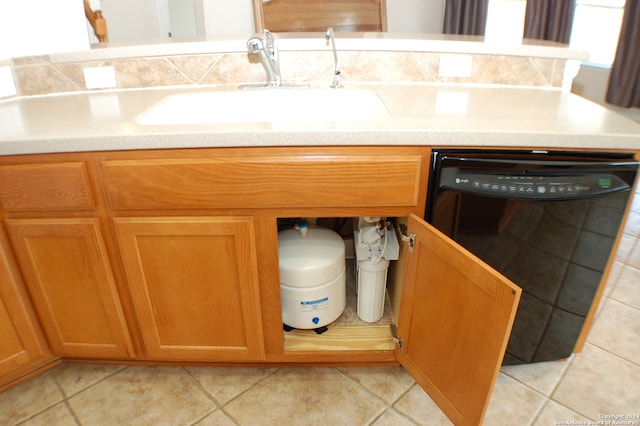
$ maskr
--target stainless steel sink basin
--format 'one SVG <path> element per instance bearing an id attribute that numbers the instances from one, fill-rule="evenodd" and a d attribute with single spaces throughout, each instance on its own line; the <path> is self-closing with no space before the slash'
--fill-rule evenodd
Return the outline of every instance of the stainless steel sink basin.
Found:
<path id="1" fill-rule="evenodd" d="M 283 89 L 217 91 L 188 93 L 169 96 L 145 112 L 137 122 L 141 125 L 171 125 L 274 122 L 275 123 L 357 121 L 370 121 L 389 117 L 389 112 L 381 98 L 376 94 L 366 90 L 344 89 Z"/>

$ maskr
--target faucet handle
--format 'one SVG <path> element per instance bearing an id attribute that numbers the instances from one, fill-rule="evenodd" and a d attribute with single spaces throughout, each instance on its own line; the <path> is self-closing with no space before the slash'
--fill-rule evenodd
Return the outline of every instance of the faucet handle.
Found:
<path id="1" fill-rule="evenodd" d="M 269 52 L 270 57 L 272 61 L 278 61 L 278 50 L 276 46 L 275 39 L 273 35 L 268 29 L 264 29 L 264 37 L 266 45 L 266 48 Z"/>
<path id="2" fill-rule="evenodd" d="M 264 48 L 264 46 L 263 42 L 260 38 L 256 36 L 249 39 L 246 44 L 248 49 L 250 53 L 256 53 Z"/>

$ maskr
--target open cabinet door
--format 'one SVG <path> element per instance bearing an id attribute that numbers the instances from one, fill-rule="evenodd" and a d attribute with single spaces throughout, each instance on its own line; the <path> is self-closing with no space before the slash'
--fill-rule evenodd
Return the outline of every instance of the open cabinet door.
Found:
<path id="1" fill-rule="evenodd" d="M 501 364 L 521 293 L 520 288 L 430 225 L 414 215 L 410 215 L 408 232 L 415 235 L 412 250 L 406 253 L 403 289 L 397 337 L 402 340 L 402 349 L 397 355 L 399 361 L 450 419 L 457 425 L 476 425 L 482 422 Z"/>

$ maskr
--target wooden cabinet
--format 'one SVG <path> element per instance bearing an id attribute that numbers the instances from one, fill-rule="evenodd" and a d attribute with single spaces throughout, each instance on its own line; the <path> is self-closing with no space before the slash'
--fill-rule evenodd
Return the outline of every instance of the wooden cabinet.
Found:
<path id="1" fill-rule="evenodd" d="M 132 350 L 110 264 L 102 238 L 99 222 L 94 218 L 25 218 L 6 220 L 7 229 L 28 288 L 53 352 L 62 356 L 82 358 L 125 358 L 131 355 Z"/>
<path id="2" fill-rule="evenodd" d="M 262 333 L 255 237 L 252 217 L 146 217 L 142 218 L 115 218 L 115 226 L 126 273 L 148 359 L 160 360 L 222 361 L 260 360 L 264 358 L 264 341 Z"/>
<path id="3" fill-rule="evenodd" d="M 54 359 L 48 350 L 36 319 L 28 303 L 28 299 L 21 288 L 20 279 L 13 265 L 3 231 L 0 228 L 0 392 L 4 384 L 23 375 Z"/>
<path id="4" fill-rule="evenodd" d="M 75 358 L 124 359 L 134 355 L 133 343 L 145 360 L 197 362 L 400 362 L 456 424 L 476 424 L 482 419 L 497 376 L 521 290 L 419 218 L 424 214 L 430 150 L 422 147 L 291 147 L 86 153 L 86 161 L 72 157 L 58 163 L 0 165 L 0 200 L 4 222 L 34 305 L 54 354 Z M 395 352 L 389 345 L 383 350 L 326 352 L 307 350 L 295 353 L 285 350 L 282 326 L 277 248 L 277 219 L 282 217 L 365 216 L 408 217 L 412 246 L 405 256 L 397 335 L 403 345 Z M 7 339 L 6 359 L 25 345 L 7 319 L 16 315 L 3 304 L 0 308 L 0 330 Z M 131 343 L 121 303 L 126 300 L 127 315 L 137 340 Z"/>
<path id="5" fill-rule="evenodd" d="M 409 219 L 409 234 L 412 238 L 410 253 L 406 258 L 400 314 L 397 334 L 402 343 L 402 349 L 396 354 L 399 361 L 454 423 L 474 425 L 481 423 L 500 367 L 521 293 L 520 288 L 466 251 L 456 243 L 416 216 L 412 214 Z"/>
<path id="6" fill-rule="evenodd" d="M 103 234 L 98 212 L 100 204 L 92 179 L 90 159 L 87 154 L 62 154 L 8 157 L 0 160 L 0 206 L 3 220 L 27 289 L 51 349 L 56 355 L 78 358 L 126 358 L 132 356 L 133 351 Z"/>

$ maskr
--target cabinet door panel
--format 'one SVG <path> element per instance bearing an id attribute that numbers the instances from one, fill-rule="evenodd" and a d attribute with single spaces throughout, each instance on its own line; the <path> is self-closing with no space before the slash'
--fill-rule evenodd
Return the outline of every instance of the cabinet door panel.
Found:
<path id="1" fill-rule="evenodd" d="M 193 218 L 117 218 L 115 224 L 124 264 L 148 357 L 152 359 L 209 360 L 236 360 L 265 358 L 259 302 L 259 294 L 253 224 L 250 218 Z"/>
<path id="2" fill-rule="evenodd" d="M 22 369 L 27 368 L 36 361 L 48 358 L 50 355 L 46 349 L 32 313 L 28 310 L 23 297 L 18 290 L 17 283 L 3 246 L 4 241 L 0 240 L 0 377 L 13 375 Z"/>
<path id="3" fill-rule="evenodd" d="M 415 215 L 410 215 L 409 232 L 416 235 L 413 253 L 408 254 L 404 274 L 406 278 L 397 334 L 404 339 L 403 351 L 397 355 L 399 360 L 451 420 L 457 424 L 478 424 L 482 421 L 502 360 L 520 296 L 521 289 Z"/>
<path id="4" fill-rule="evenodd" d="M 7 221 L 7 226 L 28 287 L 50 344 L 55 353 L 64 356 L 93 358 L 124 357 L 129 355 L 131 345 L 105 248 L 103 244 L 97 219 L 19 219 Z"/>

